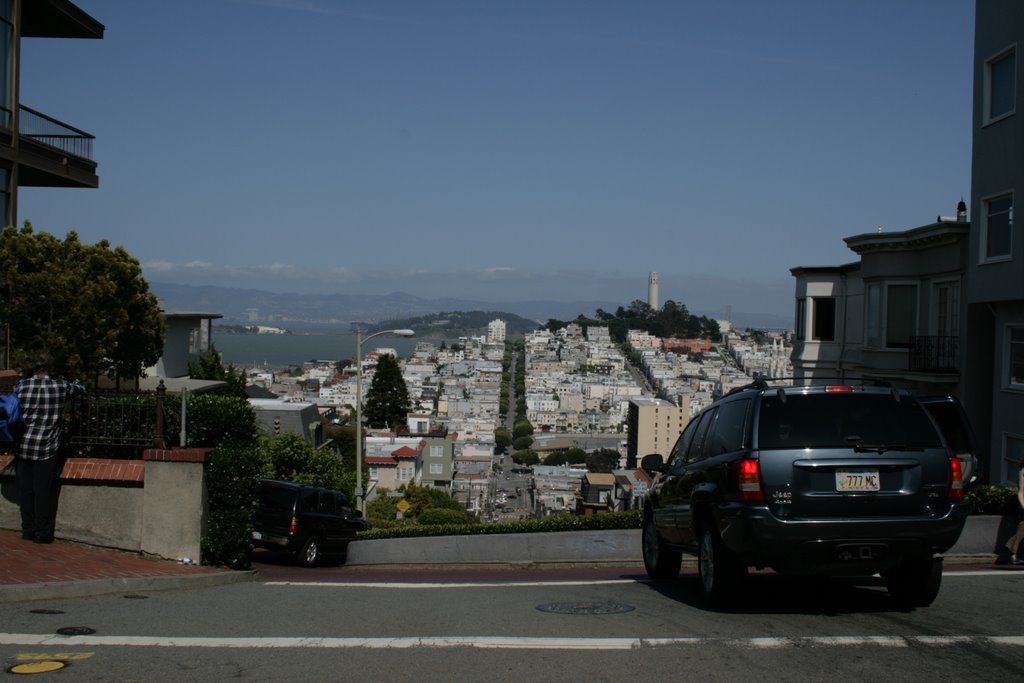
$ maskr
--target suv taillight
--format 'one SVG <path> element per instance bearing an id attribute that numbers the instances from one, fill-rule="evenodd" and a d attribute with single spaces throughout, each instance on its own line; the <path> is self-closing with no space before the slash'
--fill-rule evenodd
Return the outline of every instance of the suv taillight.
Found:
<path id="1" fill-rule="evenodd" d="M 299 521 L 297 517 L 293 516 L 290 523 L 289 532 L 291 534 L 295 534 L 298 530 L 298 525 Z"/>
<path id="2" fill-rule="evenodd" d="M 764 501 L 765 499 L 760 473 L 759 460 L 753 459 L 743 459 L 738 462 L 738 487 L 740 500 L 747 501 Z"/>
<path id="3" fill-rule="evenodd" d="M 947 495 L 947 499 L 962 499 L 964 494 L 964 482 L 962 465 L 960 459 L 954 456 L 949 459 L 950 467 L 950 484 Z"/>

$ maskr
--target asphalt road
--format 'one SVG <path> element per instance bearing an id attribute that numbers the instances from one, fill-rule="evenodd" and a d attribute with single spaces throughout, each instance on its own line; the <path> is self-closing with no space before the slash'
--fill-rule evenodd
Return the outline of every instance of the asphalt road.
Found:
<path id="1" fill-rule="evenodd" d="M 932 608 L 899 610 L 878 583 L 792 580 L 769 573 L 752 576 L 732 608 L 711 611 L 702 604 L 693 573 L 671 582 L 649 582 L 639 568 L 448 570 L 321 568 L 302 570 L 264 556 L 256 583 L 201 589 L 0 605 L 0 656 L 5 670 L 64 666 L 42 676 L 78 681 L 453 681 L 592 681 L 659 680 L 683 681 L 816 680 L 1004 681 L 1024 679 L 1024 571 L 947 567 L 942 593 Z M 67 626 L 94 630 L 89 635 L 57 635 Z"/>

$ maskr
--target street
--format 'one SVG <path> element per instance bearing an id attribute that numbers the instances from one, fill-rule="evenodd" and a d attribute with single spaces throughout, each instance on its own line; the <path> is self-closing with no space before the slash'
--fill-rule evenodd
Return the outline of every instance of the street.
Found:
<path id="1" fill-rule="evenodd" d="M 484 569 L 298 568 L 270 557 L 260 564 L 257 582 L 197 590 L 154 591 L 85 599 L 17 603 L 0 605 L 0 657 L 7 672 L 20 665 L 64 666 L 60 671 L 41 675 L 80 681 L 209 681 L 229 678 L 253 681 L 469 681 L 500 680 L 565 681 L 680 680 L 725 681 L 746 679 L 859 681 L 877 678 L 908 680 L 1021 680 L 1024 676 L 1024 626 L 1017 607 L 1024 603 L 1024 570 L 947 565 L 942 591 L 932 607 L 909 611 L 896 608 L 879 582 L 807 581 L 763 573 L 751 576 L 734 607 L 713 612 L 702 604 L 692 568 L 676 581 L 650 582 L 639 568 Z M 59 636 L 58 630 L 71 627 L 83 635 Z"/>

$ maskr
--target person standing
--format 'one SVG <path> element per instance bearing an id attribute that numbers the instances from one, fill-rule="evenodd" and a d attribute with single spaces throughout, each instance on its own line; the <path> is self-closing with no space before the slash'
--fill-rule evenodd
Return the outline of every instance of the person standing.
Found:
<path id="1" fill-rule="evenodd" d="M 1018 525 L 1016 532 L 1006 543 L 1006 548 L 1011 552 L 1010 563 L 1014 565 L 1024 565 L 1024 557 L 1021 557 L 1021 553 L 1024 548 L 1024 522 L 1022 520 Z M 1024 514 L 1024 459 L 1020 463 L 1020 467 L 1018 475 L 1018 490 L 1017 495 L 1018 501 L 1022 509 L 1021 514 Z"/>
<path id="2" fill-rule="evenodd" d="M 62 463 L 59 452 L 64 412 L 69 400 L 84 393 L 83 384 L 48 377 L 54 361 L 49 351 L 41 350 L 34 355 L 32 366 L 32 375 L 22 380 L 16 388 L 16 394 L 20 403 L 25 430 L 16 450 L 16 486 L 18 491 L 23 538 L 38 543 L 53 543 L 56 509 L 56 486 Z"/>

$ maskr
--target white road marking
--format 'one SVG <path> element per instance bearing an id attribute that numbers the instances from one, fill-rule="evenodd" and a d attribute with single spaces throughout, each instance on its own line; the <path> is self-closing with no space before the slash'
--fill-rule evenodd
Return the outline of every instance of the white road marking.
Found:
<path id="1" fill-rule="evenodd" d="M 111 646 L 201 648 L 386 649 L 437 648 L 522 649 L 541 650 L 628 650 L 668 646 L 723 645 L 731 647 L 773 649 L 814 646 L 825 647 L 844 647 L 867 646 L 896 647 L 924 646 L 939 647 L 968 644 L 983 645 L 1002 645 L 1024 647 L 1024 636 L 843 636 L 756 638 L 745 639 L 684 637 L 674 638 L 561 638 L 458 636 L 425 637 L 362 638 L 283 637 L 243 638 L 152 636 L 79 636 L 65 637 L 52 634 L 22 634 L 0 633 L 0 645 L 80 647 Z"/>
<path id="2" fill-rule="evenodd" d="M 613 579 L 615 580 L 545 581 L 521 582 L 463 582 L 459 583 L 392 582 L 312 582 L 290 581 L 269 581 L 262 584 L 268 586 L 291 586 L 349 588 L 397 588 L 412 589 L 427 588 L 431 589 L 440 588 L 481 588 L 575 586 L 629 584 L 644 582 L 630 579 Z"/>

